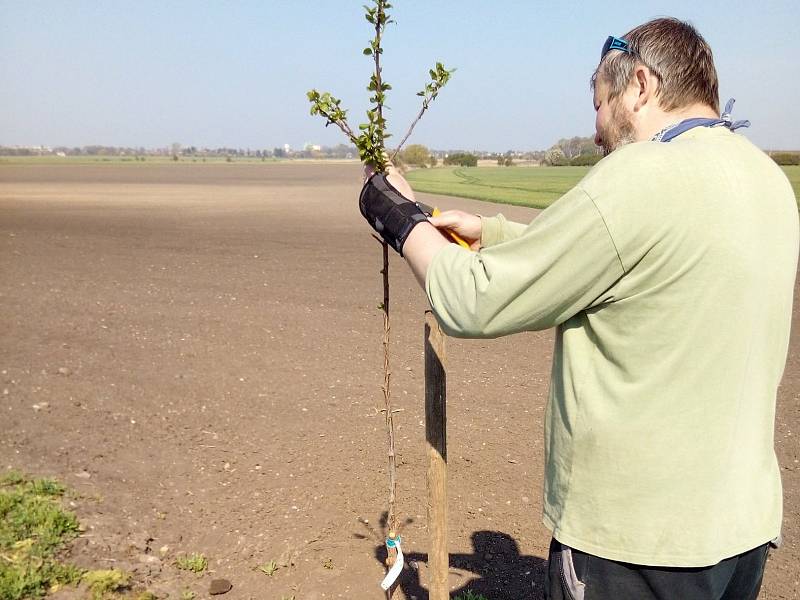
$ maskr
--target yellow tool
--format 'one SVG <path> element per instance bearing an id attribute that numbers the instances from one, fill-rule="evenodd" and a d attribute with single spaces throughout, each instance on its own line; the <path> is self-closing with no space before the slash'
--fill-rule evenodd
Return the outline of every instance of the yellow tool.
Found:
<path id="1" fill-rule="evenodd" d="M 466 249 L 471 250 L 470 245 L 462 238 L 454 232 L 446 230 L 447 235 L 456 243 L 457 243 L 462 247 Z M 433 207 L 430 214 L 434 217 L 438 216 L 441 212 L 437 207 Z"/>

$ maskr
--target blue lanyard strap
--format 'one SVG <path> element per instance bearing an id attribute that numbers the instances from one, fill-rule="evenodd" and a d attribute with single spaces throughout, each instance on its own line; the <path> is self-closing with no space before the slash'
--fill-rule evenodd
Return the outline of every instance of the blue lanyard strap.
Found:
<path id="1" fill-rule="evenodd" d="M 697 126 L 707 127 L 724 126 L 732 131 L 742 127 L 749 127 L 751 124 L 749 120 L 744 120 L 732 121 L 731 114 L 735 99 L 731 98 L 726 104 L 725 109 L 719 119 L 703 118 L 692 118 L 668 127 L 661 131 L 652 138 L 652 141 L 668 142 L 685 132 Z"/>
<path id="2" fill-rule="evenodd" d="M 728 127 L 732 132 L 741 127 L 750 127 L 751 123 L 749 120 L 743 120 L 731 121 L 731 114 L 735 100 L 734 98 L 730 98 L 727 102 L 724 110 L 721 116 L 721 118 L 727 128 Z"/>

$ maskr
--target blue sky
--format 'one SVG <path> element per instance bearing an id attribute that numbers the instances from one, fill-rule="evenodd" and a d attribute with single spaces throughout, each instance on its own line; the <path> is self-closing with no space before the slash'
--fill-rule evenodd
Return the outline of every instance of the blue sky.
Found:
<path id="1" fill-rule="evenodd" d="M 297 148 L 305 142 L 333 145 L 345 141 L 340 131 L 309 115 L 305 92 L 313 86 L 342 98 L 353 125 L 363 121 L 371 61 L 360 53 L 372 33 L 363 16 L 362 0 L 152 1 L 0 0 L 0 144 L 167 146 L 174 141 L 185 145 L 269 148 L 287 143 Z M 384 76 L 394 87 L 389 96 L 389 129 L 396 137 L 402 134 L 418 108 L 416 93 L 424 85 L 429 67 L 438 60 L 459 70 L 415 131 L 412 141 L 441 149 L 543 149 L 562 137 L 593 134 L 594 117 L 588 83 L 606 35 L 623 32 L 653 17 L 668 15 L 692 21 L 713 47 L 721 84 L 721 103 L 733 95 L 737 100 L 734 118 L 749 118 L 754 125 L 745 134 L 763 148 L 800 149 L 799 1 L 768 2 L 660 2 L 566 3 L 508 0 L 504 2 L 397 0 L 391 12 L 397 22 L 386 33 Z"/>

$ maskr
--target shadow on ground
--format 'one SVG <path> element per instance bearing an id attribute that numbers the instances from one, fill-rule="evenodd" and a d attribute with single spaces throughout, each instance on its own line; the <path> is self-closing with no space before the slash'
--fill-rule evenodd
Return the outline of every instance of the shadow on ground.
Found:
<path id="1" fill-rule="evenodd" d="M 544 575 L 546 571 L 546 560 L 537 556 L 521 555 L 516 541 L 510 535 L 496 531 L 476 531 L 471 536 L 473 553 L 469 554 L 450 554 L 449 560 L 451 575 L 455 572 L 465 580 L 450 594 L 452 598 L 469 591 L 476 595 L 480 594 L 491 600 L 519 600 L 523 599 L 542 600 Z M 408 599 L 426 600 L 430 597 L 421 576 L 419 564 L 427 564 L 427 553 L 404 553 L 407 566 L 400 577 L 399 586 Z M 375 548 L 375 558 L 383 565 L 387 555 L 386 546 L 380 545 Z"/>

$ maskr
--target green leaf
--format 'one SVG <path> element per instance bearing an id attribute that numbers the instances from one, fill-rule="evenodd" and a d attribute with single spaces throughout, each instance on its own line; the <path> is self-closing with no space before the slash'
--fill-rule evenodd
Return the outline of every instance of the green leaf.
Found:
<path id="1" fill-rule="evenodd" d="M 372 48 L 368 47 L 363 49 L 363 54 L 368 56 L 373 54 Z"/>

